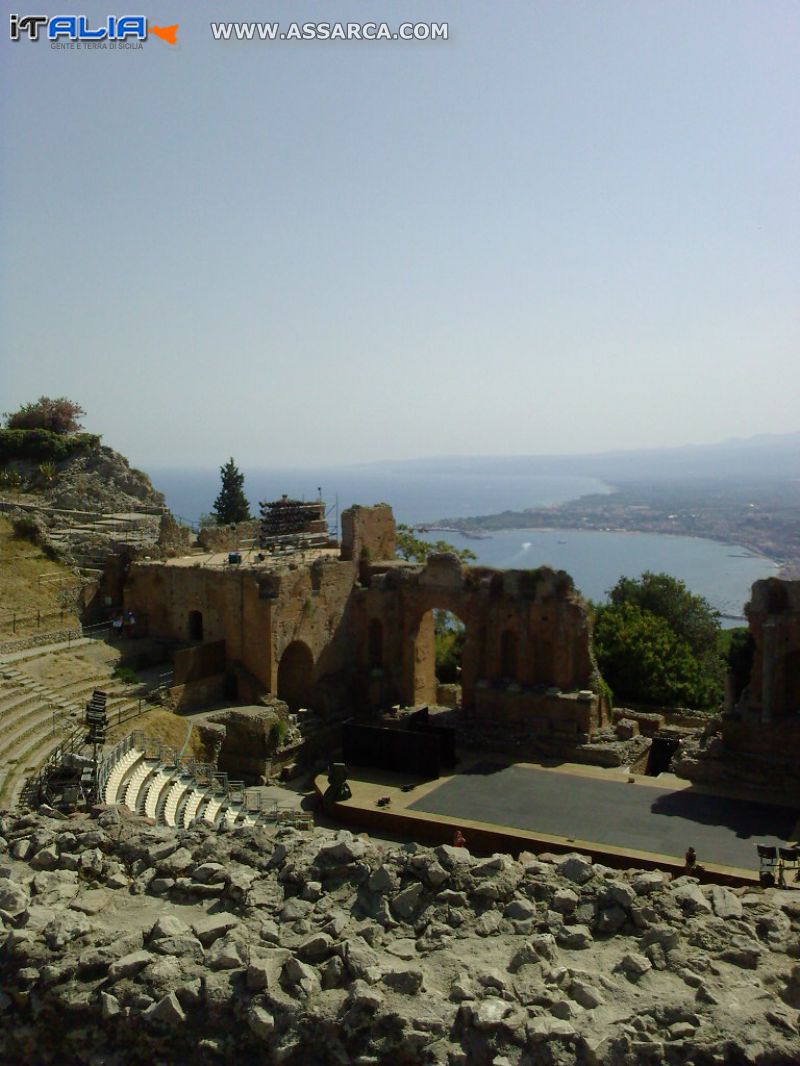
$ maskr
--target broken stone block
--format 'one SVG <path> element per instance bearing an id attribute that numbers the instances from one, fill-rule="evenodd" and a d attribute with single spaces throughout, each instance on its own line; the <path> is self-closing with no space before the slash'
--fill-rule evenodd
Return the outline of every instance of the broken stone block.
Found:
<path id="1" fill-rule="evenodd" d="M 652 964 L 648 958 L 641 954 L 635 952 L 631 952 L 623 956 L 619 964 L 619 968 L 630 980 L 637 980 L 650 970 L 652 969 Z"/>

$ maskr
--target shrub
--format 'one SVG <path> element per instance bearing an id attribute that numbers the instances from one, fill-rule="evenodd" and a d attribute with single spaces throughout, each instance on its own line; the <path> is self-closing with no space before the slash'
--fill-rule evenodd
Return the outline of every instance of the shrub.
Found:
<path id="1" fill-rule="evenodd" d="M 119 664 L 114 667 L 113 673 L 113 677 L 127 684 L 138 684 L 140 679 L 136 672 L 129 667 Z"/>
<path id="2" fill-rule="evenodd" d="M 76 433 L 82 428 L 78 420 L 85 415 L 85 411 L 76 403 L 65 397 L 52 398 L 43 396 L 34 403 L 24 404 L 18 411 L 5 414 L 7 427 L 12 430 L 46 430 L 60 435 Z"/>
<path id="3" fill-rule="evenodd" d="M 29 541 L 34 544 L 39 544 L 40 536 L 40 530 L 36 520 L 31 516 L 25 515 L 13 519 L 12 525 L 14 537 L 18 539 Z"/>
<path id="4" fill-rule="evenodd" d="M 286 721 L 282 719 L 278 719 L 272 723 L 269 732 L 269 739 L 272 750 L 277 751 L 282 747 L 288 733 L 288 725 Z"/>
<path id="5" fill-rule="evenodd" d="M 46 485 L 52 483 L 56 475 L 56 469 L 53 461 L 47 461 L 39 464 L 36 470 L 36 478 L 38 482 Z"/>
<path id="6" fill-rule="evenodd" d="M 73 455 L 86 453 L 97 449 L 100 444 L 100 437 L 93 434 L 77 434 L 67 437 L 45 429 L 2 429 L 0 433 L 0 462 L 6 462 L 13 459 L 55 463 L 68 458 Z"/>
<path id="7" fill-rule="evenodd" d="M 17 471 L 11 470 L 2 470 L 0 473 L 0 489 L 6 489 L 17 490 L 21 488 L 23 479 Z"/>

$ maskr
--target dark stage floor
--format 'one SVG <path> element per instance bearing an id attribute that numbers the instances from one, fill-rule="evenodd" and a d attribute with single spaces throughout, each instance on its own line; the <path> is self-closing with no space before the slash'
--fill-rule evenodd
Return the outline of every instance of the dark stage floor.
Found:
<path id="1" fill-rule="evenodd" d="M 755 843 L 784 844 L 790 840 L 800 812 L 794 809 L 717 796 L 689 788 L 679 790 L 648 784 L 633 784 L 531 767 L 477 763 L 408 807 L 413 810 L 505 826 L 682 858 L 689 844 L 695 848 L 699 860 L 747 869 L 757 868 Z"/>

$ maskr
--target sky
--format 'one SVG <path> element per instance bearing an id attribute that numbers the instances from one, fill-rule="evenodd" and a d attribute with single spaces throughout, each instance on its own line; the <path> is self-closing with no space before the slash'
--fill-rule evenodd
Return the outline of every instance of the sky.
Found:
<path id="1" fill-rule="evenodd" d="M 34 8 L 40 14 L 144 14 L 158 26 L 179 25 L 175 47 L 151 35 L 140 50 L 53 50 L 47 40 L 0 42 L 0 411 L 45 395 L 68 395 L 87 409 L 86 426 L 141 466 L 216 466 L 230 455 L 249 466 L 318 464 L 437 455 L 555 454 L 712 442 L 734 436 L 799 430 L 800 381 L 800 8 L 795 0 L 199 0 L 143 0 L 120 9 L 96 0 L 58 6 L 48 0 Z M 447 22 L 447 41 L 214 41 L 210 22 L 236 19 L 280 22 Z"/>

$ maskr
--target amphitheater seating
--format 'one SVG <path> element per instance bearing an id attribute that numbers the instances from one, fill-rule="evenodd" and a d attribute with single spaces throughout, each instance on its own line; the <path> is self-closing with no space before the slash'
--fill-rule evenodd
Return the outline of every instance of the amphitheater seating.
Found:
<path id="1" fill-rule="evenodd" d="M 202 814 L 202 820 L 211 825 L 215 825 L 223 805 L 222 799 L 218 796 L 212 794 Z"/>
<path id="2" fill-rule="evenodd" d="M 191 779 L 187 777 L 179 777 L 173 784 L 167 795 L 164 811 L 164 820 L 166 825 L 172 827 L 176 826 L 176 815 L 179 803 L 187 791 L 191 787 Z"/>
<path id="3" fill-rule="evenodd" d="M 151 778 L 147 791 L 144 810 L 146 817 L 156 819 L 161 799 L 168 785 L 173 779 L 175 772 L 174 768 L 167 768 L 161 767 Z"/>
<path id="4" fill-rule="evenodd" d="M 104 802 L 108 804 L 114 804 L 118 802 L 118 795 L 124 779 L 133 766 L 144 757 L 144 753 L 136 748 L 131 748 L 113 767 L 106 783 L 104 794 Z"/>
<path id="5" fill-rule="evenodd" d="M 133 812 L 138 812 L 143 808 L 145 791 L 144 786 L 151 775 L 159 765 L 155 760 L 149 759 L 141 762 L 134 770 L 127 782 L 124 801 L 126 807 Z"/>
<path id="6" fill-rule="evenodd" d="M 166 764 L 146 754 L 157 749 L 143 734 L 133 734 L 126 743 L 134 745 L 126 750 L 122 743 L 107 756 L 112 761 L 102 795 L 106 803 L 123 803 L 132 811 L 166 826 L 188 828 L 199 821 L 213 827 L 222 826 L 228 828 L 254 826 L 266 821 L 273 823 L 280 817 L 295 818 L 300 812 L 290 811 L 278 812 L 275 801 L 265 807 L 261 794 L 243 788 L 241 782 L 228 783 L 224 776 L 209 788 L 207 776 L 196 778 L 197 767 L 191 758 L 184 764 L 174 764 L 174 751 L 170 749 L 170 761 Z"/>
<path id="7" fill-rule="evenodd" d="M 224 812 L 224 823 L 230 828 L 234 827 L 240 814 L 242 813 L 242 807 L 239 805 L 229 805 Z"/>
<path id="8" fill-rule="evenodd" d="M 188 828 L 196 818 L 200 807 L 209 794 L 201 789 L 193 789 L 184 806 L 181 820 L 183 827 Z"/>

